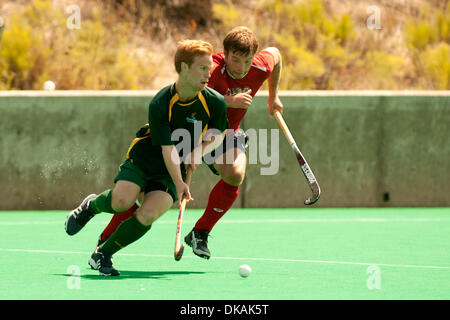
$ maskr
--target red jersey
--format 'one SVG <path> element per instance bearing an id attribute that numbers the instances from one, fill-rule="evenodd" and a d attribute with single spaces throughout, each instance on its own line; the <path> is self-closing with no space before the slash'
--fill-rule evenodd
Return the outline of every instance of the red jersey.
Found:
<path id="1" fill-rule="evenodd" d="M 247 74 L 241 79 L 233 79 L 226 70 L 225 65 L 224 52 L 213 54 L 213 66 L 210 70 L 210 78 L 207 84 L 207 86 L 214 89 L 223 95 L 234 95 L 238 93 L 245 92 L 250 89 L 252 90 L 251 94 L 253 98 L 256 93 L 264 82 L 270 75 L 274 68 L 275 60 L 271 53 L 264 50 L 255 54 L 250 68 Z M 227 108 L 228 117 L 230 128 L 235 130 L 239 129 L 241 121 L 248 109 L 238 108 Z"/>

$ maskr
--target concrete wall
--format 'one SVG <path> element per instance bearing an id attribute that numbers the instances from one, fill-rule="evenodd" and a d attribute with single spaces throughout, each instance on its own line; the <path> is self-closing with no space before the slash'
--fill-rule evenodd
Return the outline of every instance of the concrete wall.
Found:
<path id="1" fill-rule="evenodd" d="M 314 172 L 323 191 L 317 207 L 378 206 L 450 206 L 450 95 L 449 91 L 431 92 L 333 92 L 282 92 L 281 97 L 285 107 L 284 117 L 300 149 Z M 70 209 L 76 206 L 87 193 L 98 193 L 112 186 L 112 181 L 136 131 L 147 119 L 148 104 L 155 92 L 151 91 L 133 92 L 41 92 L 0 92 L 0 209 Z M 261 168 L 268 168 L 268 164 L 249 164 L 246 179 L 234 207 L 303 207 L 303 201 L 310 193 L 307 183 L 281 130 L 279 130 L 279 153 L 278 173 L 274 175 L 261 175 Z M 246 130 L 265 129 L 279 129 L 276 119 L 267 117 L 266 97 L 264 93 L 256 96 L 242 126 Z M 193 177 L 192 190 L 195 200 L 190 207 L 205 207 L 211 189 L 219 179 L 201 165 Z M 251 141 L 261 140 L 263 136 L 258 135 Z M 268 131 L 268 144 L 272 143 Z M 273 152 L 269 147 L 268 156 Z"/>

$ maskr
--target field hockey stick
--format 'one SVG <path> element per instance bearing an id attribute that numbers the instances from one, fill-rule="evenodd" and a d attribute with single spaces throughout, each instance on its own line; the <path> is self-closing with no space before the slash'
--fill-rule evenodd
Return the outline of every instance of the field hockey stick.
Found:
<path id="1" fill-rule="evenodd" d="M 304 205 L 311 205 L 317 202 L 319 199 L 321 191 L 318 183 L 312 171 L 299 149 L 282 116 L 277 109 L 276 111 L 275 109 L 274 114 L 279 125 L 283 131 L 289 143 L 293 149 L 301 169 L 307 181 L 312 192 L 312 196 L 304 201 Z"/>
<path id="2" fill-rule="evenodd" d="M 184 197 L 181 202 L 179 210 L 179 214 L 177 223 L 177 227 L 175 244 L 174 257 L 176 261 L 180 260 L 183 254 L 184 249 L 184 245 L 182 244 L 181 243 L 181 229 L 183 218 L 184 213 L 187 201 Z M 189 187 L 192 174 L 192 170 L 188 169 L 187 168 L 186 179 L 186 183 Z"/>

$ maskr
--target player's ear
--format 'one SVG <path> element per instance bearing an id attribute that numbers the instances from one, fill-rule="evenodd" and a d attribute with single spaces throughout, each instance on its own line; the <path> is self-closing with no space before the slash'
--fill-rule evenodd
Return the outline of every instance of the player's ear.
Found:
<path id="1" fill-rule="evenodd" d="M 181 68 L 181 72 L 186 71 L 189 69 L 189 65 L 185 62 L 181 62 L 180 66 Z"/>

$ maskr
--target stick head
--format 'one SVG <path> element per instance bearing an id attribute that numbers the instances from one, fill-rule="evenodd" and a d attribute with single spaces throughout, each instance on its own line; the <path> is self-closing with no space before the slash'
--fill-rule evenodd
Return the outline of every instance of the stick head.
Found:
<path id="1" fill-rule="evenodd" d="M 319 200 L 321 191 L 319 186 L 317 182 L 311 184 L 310 187 L 313 193 L 311 197 L 304 201 L 304 204 L 307 205 L 312 205 L 318 201 Z"/>
<path id="2" fill-rule="evenodd" d="M 178 252 L 175 252 L 174 255 L 175 260 L 178 261 L 180 260 L 183 254 L 184 250 L 184 245 L 181 245 L 180 250 L 179 248 Z"/>

